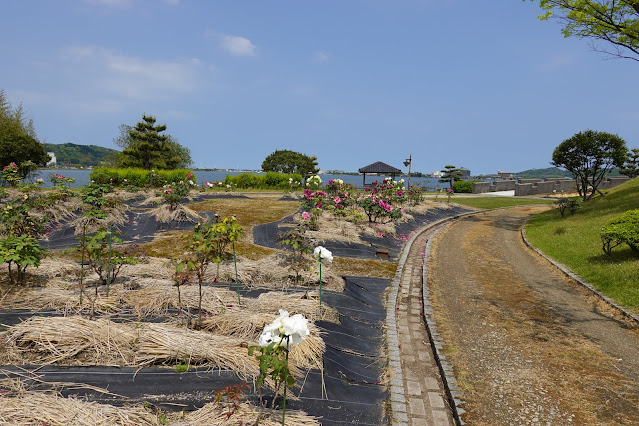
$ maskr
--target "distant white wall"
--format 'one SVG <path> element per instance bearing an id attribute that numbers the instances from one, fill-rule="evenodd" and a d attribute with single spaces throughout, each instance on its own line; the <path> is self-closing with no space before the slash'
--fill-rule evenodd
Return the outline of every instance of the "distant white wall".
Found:
<path id="1" fill-rule="evenodd" d="M 57 160 L 54 152 L 47 152 L 47 153 L 51 158 L 51 160 L 45 165 L 48 166 L 53 166 L 57 165 Z"/>

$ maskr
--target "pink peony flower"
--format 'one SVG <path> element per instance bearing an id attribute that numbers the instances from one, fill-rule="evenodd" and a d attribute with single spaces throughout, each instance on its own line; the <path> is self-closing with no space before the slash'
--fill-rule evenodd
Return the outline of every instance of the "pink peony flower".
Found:
<path id="1" fill-rule="evenodd" d="M 310 214 L 307 212 L 303 212 L 301 216 L 302 219 L 305 220 L 309 220 L 310 218 Z"/>

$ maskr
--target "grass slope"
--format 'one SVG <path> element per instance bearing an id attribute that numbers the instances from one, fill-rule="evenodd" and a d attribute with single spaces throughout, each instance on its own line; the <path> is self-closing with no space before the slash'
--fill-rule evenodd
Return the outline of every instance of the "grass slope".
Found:
<path id="1" fill-rule="evenodd" d="M 456 197 L 452 196 L 451 202 L 457 204 L 474 208 L 485 209 L 491 209 L 527 205 L 547 204 L 554 203 L 554 200 L 507 197 L 494 197 L 490 196 L 476 197 Z"/>
<path id="2" fill-rule="evenodd" d="M 602 292 L 632 310 L 639 313 L 639 260 L 626 245 L 615 248 L 610 258 L 604 254 L 599 233 L 606 221 L 623 213 L 628 210 L 639 209 L 639 178 L 635 178 L 609 191 L 605 197 L 598 197 L 584 204 L 584 207 L 572 216 L 561 217 L 557 209 L 532 217 L 526 229 L 526 235 L 532 244 L 554 259 L 564 264 L 584 279 L 592 284 Z"/>

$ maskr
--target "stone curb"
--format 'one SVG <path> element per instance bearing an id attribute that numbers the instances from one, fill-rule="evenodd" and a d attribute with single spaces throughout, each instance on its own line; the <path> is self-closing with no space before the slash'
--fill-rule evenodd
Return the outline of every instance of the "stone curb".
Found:
<path id="1" fill-rule="evenodd" d="M 488 210 L 484 209 L 467 212 L 430 223 L 415 232 L 403 247 L 396 273 L 391 282 L 391 286 L 388 296 L 386 324 L 387 328 L 387 346 L 389 361 L 389 368 L 392 373 L 392 379 L 390 393 L 391 409 L 391 423 L 395 425 L 407 425 L 407 404 L 404 391 L 398 336 L 396 329 L 397 324 L 395 319 L 400 281 L 409 252 L 414 242 L 421 234 L 441 225 L 447 225 L 461 218 L 488 212 L 488 211 L 508 209 L 513 207 L 503 207 L 496 209 Z M 422 272 L 422 287 L 423 293 L 422 300 L 426 327 L 435 360 L 442 378 L 446 395 L 454 421 L 458 425 L 464 424 L 460 417 L 465 411 L 461 406 L 464 402 L 451 366 L 441 352 L 444 343 L 437 331 L 437 326 L 433 316 L 433 312 L 427 280 L 428 268 L 426 262 L 430 254 L 431 246 L 431 239 L 429 239 L 424 252 Z M 434 236 L 444 227 L 434 232 Z"/>
<path id="2" fill-rule="evenodd" d="M 401 278 L 409 252 L 415 240 L 423 233 L 437 226 L 454 221 L 462 217 L 485 212 L 483 210 L 465 213 L 442 219 L 427 225 L 415 232 L 404 246 L 398 264 L 396 273 L 391 282 L 391 287 L 388 296 L 386 324 L 388 328 L 387 337 L 387 345 L 389 360 L 389 368 L 392 373 L 392 377 L 390 397 L 391 403 L 391 423 L 395 425 L 407 424 L 407 405 L 404 392 L 398 336 L 396 332 L 396 314 L 398 294 Z M 447 363 L 443 367 L 439 351 L 443 342 L 440 337 L 437 344 L 440 348 L 438 349 L 432 338 L 431 325 L 436 326 L 432 318 L 426 321 L 427 330 L 431 344 L 435 349 L 434 356 L 443 381 L 446 394 L 455 421 L 457 425 L 463 424 L 458 415 L 464 412 L 462 408 L 457 406 L 462 404 L 461 395 L 456 385 L 456 381 L 451 368 Z M 428 298 L 428 306 L 432 315 L 432 307 Z M 426 311 L 426 305 L 423 298 L 424 307 Z"/>
<path id="3" fill-rule="evenodd" d="M 521 232 L 522 239 L 526 246 L 535 251 L 539 255 L 557 268 L 567 276 L 591 292 L 627 318 L 635 322 L 639 327 L 639 316 L 631 312 L 610 298 L 603 294 L 592 285 L 584 280 L 574 273 L 566 266 L 558 262 L 546 255 L 540 250 L 532 246 L 526 237 L 525 232 L 525 226 L 529 223 L 526 221 L 522 227 Z"/>

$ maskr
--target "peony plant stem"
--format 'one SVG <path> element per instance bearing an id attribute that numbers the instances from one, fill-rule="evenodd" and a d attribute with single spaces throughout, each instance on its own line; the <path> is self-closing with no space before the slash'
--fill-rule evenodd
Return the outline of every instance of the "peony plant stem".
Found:
<path id="1" fill-rule="evenodd" d="M 241 304 L 240 294 L 239 285 L 238 273 L 237 268 L 236 253 L 234 241 L 232 242 L 233 248 L 233 254 L 235 270 L 236 287 L 238 298 L 238 304 Z"/>
<path id="2" fill-rule="evenodd" d="M 319 266 L 319 315 L 320 321 L 322 318 L 322 313 L 321 309 L 322 303 L 322 263 L 320 259 Z"/>
<path id="3" fill-rule="evenodd" d="M 288 386 L 287 379 L 284 384 L 283 397 L 283 409 L 282 426 L 285 426 L 285 422 L 286 402 L 287 388 Z M 286 355 L 285 368 L 287 375 L 291 373 L 288 372 L 288 367 L 289 351 L 288 349 L 289 345 L 289 341 L 290 337 L 286 335 Z"/>

